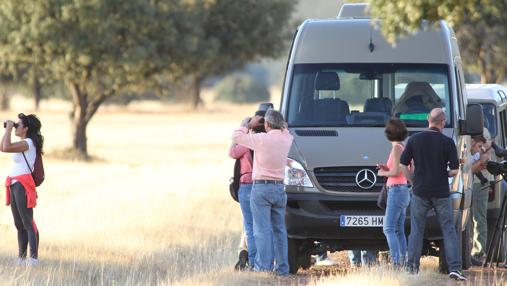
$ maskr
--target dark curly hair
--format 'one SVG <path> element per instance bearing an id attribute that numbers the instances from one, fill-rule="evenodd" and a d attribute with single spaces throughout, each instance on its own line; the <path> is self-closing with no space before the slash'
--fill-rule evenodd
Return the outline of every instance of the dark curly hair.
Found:
<path id="1" fill-rule="evenodd" d="M 18 117 L 22 122 L 24 127 L 28 127 L 26 137 L 31 139 L 33 142 L 36 148 L 36 152 L 38 155 L 43 154 L 43 148 L 44 138 L 41 134 L 40 129 L 41 131 L 41 123 L 39 119 L 36 115 L 32 114 L 26 115 L 22 113 L 21 113 L 17 115 L 19 116 Z"/>
<path id="2" fill-rule="evenodd" d="M 387 122 L 385 130 L 385 134 L 388 140 L 392 142 L 401 142 L 405 140 L 408 134 L 408 131 L 404 122 L 398 118 L 393 117 Z"/>

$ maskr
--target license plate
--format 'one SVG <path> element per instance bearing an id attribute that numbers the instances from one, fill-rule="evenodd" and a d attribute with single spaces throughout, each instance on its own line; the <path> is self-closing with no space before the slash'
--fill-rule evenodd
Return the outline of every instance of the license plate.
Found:
<path id="1" fill-rule="evenodd" d="M 340 218 L 340 226 L 343 227 L 382 227 L 383 225 L 384 216 L 357 216 L 341 215 Z"/>

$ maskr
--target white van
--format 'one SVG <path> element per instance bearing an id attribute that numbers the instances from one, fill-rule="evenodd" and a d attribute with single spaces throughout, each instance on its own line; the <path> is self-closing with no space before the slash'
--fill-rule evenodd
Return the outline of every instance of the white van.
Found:
<path id="1" fill-rule="evenodd" d="M 498 84 L 466 84 L 469 102 L 473 103 L 477 103 L 482 106 L 484 118 L 484 126 L 489 132 L 497 145 L 503 148 L 507 148 L 507 88 Z M 487 217 L 488 227 L 488 246 L 498 217 L 500 213 L 501 205 L 505 190 L 504 186 L 501 182 L 501 176 L 497 176 L 494 181 L 499 182 L 494 185 L 493 190 L 489 193 Z M 507 159 L 494 157 L 492 160 L 497 161 Z M 507 237 L 504 243 L 507 244 Z"/>
<path id="2" fill-rule="evenodd" d="M 376 198 L 386 178 L 376 177 L 375 165 L 386 160 L 391 146 L 384 136 L 384 125 L 392 115 L 404 120 L 411 135 L 427 128 L 426 116 L 432 108 L 441 107 L 446 111 L 447 121 L 444 133 L 455 141 L 460 156 L 469 155 L 470 134 L 482 133 L 482 114 L 480 106 L 467 106 L 467 98 L 457 41 L 453 30 L 443 21 L 438 23 L 439 28 L 422 31 L 399 40 L 395 46 L 390 45 L 365 12 L 366 4 L 344 4 L 337 19 L 323 20 L 306 20 L 299 27 L 294 37 L 287 66 L 280 108 L 295 139 L 289 155 L 285 181 L 288 198 L 286 213 L 286 222 L 289 240 L 289 261 L 291 273 L 296 273 L 299 267 L 310 268 L 310 255 L 324 251 L 335 251 L 351 249 L 387 249 L 387 242 L 382 231 L 383 213 L 376 205 Z M 458 175 L 450 181 L 456 228 L 460 238 L 465 269 L 470 265 L 470 227 L 469 210 L 471 199 L 470 171 L 461 169 Z M 442 238 L 439 226 L 432 211 L 426 227 L 424 253 L 438 255 Z M 442 271 L 446 268 L 441 250 Z"/>

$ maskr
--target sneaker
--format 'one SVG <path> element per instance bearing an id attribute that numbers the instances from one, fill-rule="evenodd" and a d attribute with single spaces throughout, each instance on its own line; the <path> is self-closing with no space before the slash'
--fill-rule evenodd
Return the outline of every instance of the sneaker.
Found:
<path id="1" fill-rule="evenodd" d="M 248 260 L 248 251 L 244 250 L 241 250 L 238 256 L 238 261 L 234 267 L 235 270 L 245 270 Z"/>
<path id="2" fill-rule="evenodd" d="M 15 261 L 15 265 L 19 266 L 24 265 L 26 265 L 26 258 L 18 257 L 17 257 Z"/>
<path id="3" fill-rule="evenodd" d="M 449 278 L 459 281 L 467 281 L 467 279 L 463 274 L 461 271 L 451 271 L 449 274 Z"/>
<path id="4" fill-rule="evenodd" d="M 471 256 L 471 264 L 474 266 L 482 266 L 483 264 L 483 262 L 481 258 L 476 256 Z"/>
<path id="5" fill-rule="evenodd" d="M 321 260 L 317 259 L 317 261 L 315 263 L 316 266 L 330 266 L 338 264 L 337 262 L 333 260 L 328 257 L 324 258 L 326 259 Z"/>
<path id="6" fill-rule="evenodd" d="M 30 257 L 31 258 L 26 259 L 26 265 L 29 266 L 35 266 L 39 264 L 39 263 L 38 259 Z"/>

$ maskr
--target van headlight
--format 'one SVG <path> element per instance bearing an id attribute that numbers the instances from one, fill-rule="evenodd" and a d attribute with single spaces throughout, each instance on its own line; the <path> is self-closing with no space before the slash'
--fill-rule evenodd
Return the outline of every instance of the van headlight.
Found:
<path id="1" fill-rule="evenodd" d="M 308 176 L 308 174 L 300 163 L 292 159 L 288 158 L 286 167 L 285 168 L 285 173 L 284 184 L 290 186 L 313 187 L 314 187 Z"/>

